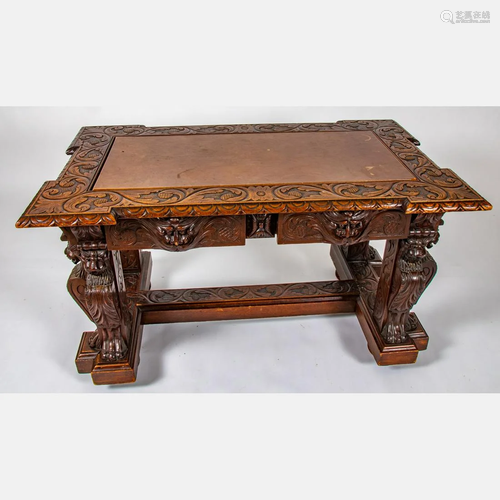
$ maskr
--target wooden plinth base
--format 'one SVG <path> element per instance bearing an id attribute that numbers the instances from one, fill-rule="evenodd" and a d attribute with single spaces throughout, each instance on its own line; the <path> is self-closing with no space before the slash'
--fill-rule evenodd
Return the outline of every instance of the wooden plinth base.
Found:
<path id="1" fill-rule="evenodd" d="M 124 359 L 116 362 L 103 362 L 98 353 L 89 346 L 89 338 L 95 332 L 84 332 L 75 360 L 79 373 L 90 373 L 94 384 L 101 385 L 121 384 L 132 383 L 136 381 L 143 327 L 140 310 L 134 307 L 131 331 L 127 355 Z M 151 271 L 152 265 L 150 252 L 142 252 L 141 259 L 141 273 L 125 272 L 125 280 L 127 287 L 127 293 L 133 293 L 139 290 L 147 290 L 150 286 Z"/>
<path id="2" fill-rule="evenodd" d="M 414 333 L 418 336 L 416 342 L 410 334 L 408 334 L 409 338 L 406 342 L 399 344 L 390 344 L 385 342 L 372 319 L 371 315 L 367 310 L 366 305 L 360 300 L 356 309 L 356 313 L 367 342 L 368 348 L 378 365 L 383 366 L 401 364 L 407 364 L 416 363 L 419 350 L 424 350 L 427 346 L 428 338 L 424 330 Z"/>
<path id="3" fill-rule="evenodd" d="M 394 344 L 387 343 L 382 336 L 372 316 L 372 312 L 369 304 L 373 301 L 380 272 L 380 256 L 375 252 L 372 260 L 367 262 L 348 262 L 340 247 L 332 245 L 330 255 L 335 266 L 339 278 L 345 280 L 355 279 L 361 290 L 357 300 L 356 314 L 366 339 L 370 351 L 379 366 L 416 363 L 419 351 L 427 349 L 428 337 L 420 322 L 414 313 L 410 313 L 412 329 L 407 332 L 408 338 L 404 343 Z"/>
<path id="4" fill-rule="evenodd" d="M 89 346 L 89 342 L 92 335 L 96 335 L 94 331 L 89 332 L 84 332 L 82 336 L 75 361 L 76 366 L 79 373 L 91 373 L 96 363 L 98 352 Z"/>

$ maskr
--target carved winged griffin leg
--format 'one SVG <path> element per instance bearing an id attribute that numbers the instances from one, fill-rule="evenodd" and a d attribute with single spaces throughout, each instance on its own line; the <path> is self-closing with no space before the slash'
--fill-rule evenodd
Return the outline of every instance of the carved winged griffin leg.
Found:
<path id="1" fill-rule="evenodd" d="M 399 343 L 407 341 L 407 332 L 410 327 L 410 310 L 416 303 L 437 272 L 437 265 L 426 249 L 431 248 L 439 239 L 438 227 L 442 222 L 442 214 L 423 214 L 414 216 L 410 226 L 409 236 L 405 239 L 388 241 L 384 258 L 377 292 L 374 316 L 379 326 L 382 335 L 388 343 Z"/>
<path id="2" fill-rule="evenodd" d="M 107 249 L 102 231 L 99 227 L 82 227 L 64 231 L 68 241 L 68 247 L 64 253 L 75 262 L 82 261 L 76 265 L 68 283 L 68 289 L 79 305 L 96 325 L 96 331 L 89 341 L 89 346 L 99 352 L 103 361 L 116 361 L 124 358 L 127 353 L 127 347 L 128 327 L 130 322 L 129 311 L 122 306 L 120 299 L 120 280 L 115 273 L 113 257 L 111 252 Z"/>

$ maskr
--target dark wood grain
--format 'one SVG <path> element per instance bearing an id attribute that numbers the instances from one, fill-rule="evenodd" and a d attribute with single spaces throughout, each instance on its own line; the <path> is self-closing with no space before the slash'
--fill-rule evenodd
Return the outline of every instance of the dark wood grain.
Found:
<path id="1" fill-rule="evenodd" d="M 142 338 L 143 326 L 141 319 L 141 313 L 138 308 L 133 305 L 133 303 L 127 300 L 128 305 L 131 318 L 131 329 L 129 338 L 128 349 L 126 357 L 116 362 L 107 362 L 100 357 L 92 370 L 91 374 L 94 384 L 99 385 L 119 384 L 132 383 L 136 381 L 138 368 L 140 360 L 140 351 Z M 141 252 L 141 268 L 139 273 L 130 272 L 125 272 L 125 281 L 128 293 L 132 293 L 142 289 L 148 289 L 150 286 L 152 263 L 150 252 Z"/>
<path id="2" fill-rule="evenodd" d="M 402 238 L 407 236 L 411 217 L 401 211 L 388 210 L 390 211 L 364 211 L 328 212 L 304 214 L 284 214 L 279 216 L 278 223 L 278 244 L 315 243 L 328 243 L 350 245 L 364 241 L 393 238 Z"/>
<path id="3" fill-rule="evenodd" d="M 388 241 L 381 270 L 380 278 L 376 296 L 376 306 L 374 310 L 374 318 L 382 334 L 387 341 L 393 343 L 399 343 L 406 340 L 406 325 L 409 319 L 409 311 L 417 302 L 423 292 L 435 275 L 437 270 L 437 265 L 426 249 L 431 248 L 439 239 L 438 227 L 443 223 L 441 214 L 418 214 L 413 217 L 408 238 L 397 241 Z"/>
<path id="4" fill-rule="evenodd" d="M 103 358 L 100 354 L 99 348 L 92 344 L 92 338 L 95 337 L 95 332 L 84 332 L 76 357 L 76 365 L 80 373 L 90 373 L 95 384 L 102 385 L 132 383 L 136 381 L 139 362 L 143 327 L 140 312 L 131 302 L 127 300 L 131 321 L 130 334 L 128 338 L 128 348 L 126 353 L 121 359 L 109 361 Z M 139 267 L 124 269 L 124 278 L 127 293 L 134 293 L 140 290 L 149 288 L 152 268 L 151 256 L 149 252 L 143 252 L 139 255 L 140 263 Z"/>
<path id="5" fill-rule="evenodd" d="M 373 317 L 373 312 L 375 304 L 375 297 L 379 279 L 376 262 L 366 258 L 371 252 L 371 257 L 378 257 L 375 253 L 366 250 L 362 252 L 358 249 L 352 254 L 356 257 L 352 260 L 348 260 L 346 253 L 338 246 L 332 245 L 330 254 L 333 262 L 341 279 L 354 279 L 358 286 L 359 292 L 356 308 L 356 314 L 367 342 L 368 347 L 378 365 L 410 364 L 416 362 L 419 351 L 427 348 L 428 338 L 416 316 L 412 313 L 413 326 L 405 341 L 393 344 L 383 337 Z M 365 250 L 369 244 L 364 244 Z"/>
<path id="6" fill-rule="evenodd" d="M 419 142 L 392 119 L 311 124 L 280 124 L 171 127 L 117 126 L 83 127 L 68 149 L 71 158 L 57 179 L 45 183 L 16 223 L 17 227 L 61 227 L 66 256 L 75 264 L 67 283 L 68 291 L 96 328 L 83 334 L 75 361 L 79 372 L 90 373 L 95 384 L 130 383 L 136 381 L 143 325 L 161 322 L 225 320 L 321 314 L 356 313 L 371 353 L 379 365 L 415 363 L 419 352 L 427 348 L 429 337 L 412 309 L 436 273 L 437 266 L 428 251 L 439 239 L 438 229 L 446 212 L 491 209 L 491 205 L 451 171 L 437 166 L 417 148 Z M 177 252 L 196 248 L 244 245 L 247 238 L 275 238 L 279 244 L 329 243 L 338 281 L 163 290 L 150 290 L 151 254 L 142 250 L 151 248 Z M 369 242 L 377 239 L 387 240 L 383 260 Z"/>
<path id="7" fill-rule="evenodd" d="M 307 282 L 301 283 L 245 286 L 193 289 L 159 290 L 130 294 L 129 297 L 142 312 L 142 320 L 144 324 L 156 323 L 217 320 L 226 319 L 242 319 L 313 314 L 325 314 L 354 312 L 355 305 L 358 294 L 356 283 L 352 281 Z"/>
<path id="8" fill-rule="evenodd" d="M 136 220 L 130 219 L 119 221 L 117 225 L 106 227 L 106 237 L 108 248 L 113 249 L 161 249 L 177 252 L 199 247 L 244 245 L 246 237 L 246 220 L 244 216 L 223 216 L 219 217 L 207 217 L 165 218 Z"/>

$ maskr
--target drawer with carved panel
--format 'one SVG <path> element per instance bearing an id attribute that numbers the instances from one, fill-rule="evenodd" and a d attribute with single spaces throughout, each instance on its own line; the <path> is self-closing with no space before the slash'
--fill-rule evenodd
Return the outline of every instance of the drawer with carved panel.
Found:
<path id="1" fill-rule="evenodd" d="M 279 214 L 277 229 L 277 244 L 313 243 L 352 244 L 364 241 L 383 239 L 395 239 L 404 238 L 408 235 L 411 215 L 398 210 L 388 210 L 384 211 L 334 211 L 315 213 Z"/>
<path id="2" fill-rule="evenodd" d="M 119 219 L 116 225 L 105 227 L 107 246 L 115 250 L 150 249 L 162 249 L 170 251 L 183 251 L 194 248 L 244 245 L 246 237 L 246 216 L 218 216 L 214 217 L 179 217 L 135 219 Z"/>

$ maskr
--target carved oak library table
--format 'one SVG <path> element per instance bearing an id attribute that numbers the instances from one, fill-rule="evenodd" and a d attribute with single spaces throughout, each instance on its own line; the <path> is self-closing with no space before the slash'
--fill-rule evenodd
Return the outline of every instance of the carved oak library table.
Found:
<path id="1" fill-rule="evenodd" d="M 79 373 L 90 373 L 95 384 L 130 383 L 136 381 L 143 324 L 318 314 L 356 313 L 371 353 L 379 365 L 414 363 L 429 339 L 412 308 L 436 273 L 436 263 L 427 251 L 439 240 L 438 230 L 445 212 L 489 210 L 492 206 L 449 169 L 441 169 L 418 149 L 419 142 L 393 120 L 377 120 L 311 124 L 279 124 L 167 127 L 123 126 L 83 127 L 66 151 L 71 158 L 56 181 L 46 181 L 17 223 L 17 228 L 58 226 L 67 245 L 65 253 L 75 264 L 67 284 L 69 292 L 97 328 L 83 334 L 75 360 Z M 186 289 L 150 290 L 151 254 L 145 249 L 162 249 L 175 252 L 204 247 L 244 245 L 247 238 L 276 238 L 278 244 L 329 243 L 338 280 L 283 284 Z M 383 257 L 368 243 L 378 239 L 387 240 Z"/>

